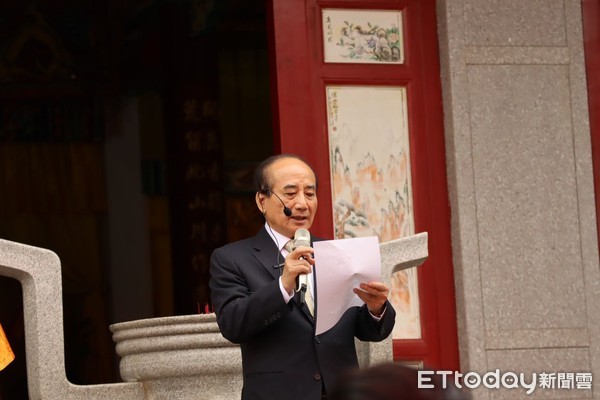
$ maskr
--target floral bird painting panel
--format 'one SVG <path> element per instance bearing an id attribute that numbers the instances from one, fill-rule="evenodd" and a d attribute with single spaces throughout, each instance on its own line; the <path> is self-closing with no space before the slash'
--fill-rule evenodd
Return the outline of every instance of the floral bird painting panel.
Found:
<path id="1" fill-rule="evenodd" d="M 402 23 L 402 12 L 395 10 L 357 10 L 335 9 L 323 9 L 322 14 L 324 49 L 325 62 L 332 63 L 383 63 L 402 64 L 404 60 L 404 53 Z"/>
<path id="2" fill-rule="evenodd" d="M 360 86 L 329 86 L 326 88 L 334 228 L 335 237 L 339 239 L 357 237 L 378 236 L 381 243 L 414 234 L 414 223 L 407 114 L 406 87 Z M 397 321 L 393 333 L 394 339 L 421 338 L 417 275 L 415 268 L 396 272 L 392 277 L 390 300 L 397 312 Z"/>

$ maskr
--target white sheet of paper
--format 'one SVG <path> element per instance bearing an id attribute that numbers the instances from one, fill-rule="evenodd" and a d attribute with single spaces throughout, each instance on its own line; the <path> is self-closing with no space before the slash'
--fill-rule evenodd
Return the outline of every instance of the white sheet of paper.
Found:
<path id="1" fill-rule="evenodd" d="M 378 236 L 313 242 L 317 287 L 317 304 L 316 335 L 321 334 L 332 328 L 340 319 L 346 310 L 354 306 L 362 306 L 362 300 L 353 292 L 353 288 L 358 288 L 360 283 L 367 283 L 373 281 L 381 281 L 381 261 Z"/>

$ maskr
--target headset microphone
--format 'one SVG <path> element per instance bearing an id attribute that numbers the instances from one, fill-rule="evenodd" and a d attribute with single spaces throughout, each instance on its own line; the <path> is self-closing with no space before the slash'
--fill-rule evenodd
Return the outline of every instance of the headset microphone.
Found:
<path id="1" fill-rule="evenodd" d="M 292 210 L 288 207 L 285 204 L 282 200 L 277 194 L 272 191 L 269 191 L 278 198 L 284 207 L 283 210 L 284 214 L 288 217 L 291 217 L 292 215 Z"/>

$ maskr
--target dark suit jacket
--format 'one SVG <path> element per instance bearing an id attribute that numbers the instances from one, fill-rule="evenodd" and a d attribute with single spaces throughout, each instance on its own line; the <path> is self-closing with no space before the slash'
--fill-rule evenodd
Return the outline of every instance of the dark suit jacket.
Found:
<path id="1" fill-rule="evenodd" d="M 315 336 L 315 324 L 305 306 L 301 306 L 296 296 L 286 305 L 279 287 L 279 269 L 273 267 L 284 260 L 264 226 L 255 237 L 232 243 L 217 249 L 212 253 L 210 265 L 212 298 L 219 326 L 224 337 L 232 342 L 241 344 L 244 381 L 242 399 L 315 400 L 320 399 L 323 386 L 330 391 L 340 371 L 358 366 L 354 340 L 355 336 L 362 341 L 381 341 L 391 333 L 395 319 L 395 311 L 388 302 L 385 316 L 378 322 L 373 320 L 365 305 L 349 309 L 332 329 L 320 335 Z M 315 288 L 315 305 L 318 301 L 318 284 Z"/>

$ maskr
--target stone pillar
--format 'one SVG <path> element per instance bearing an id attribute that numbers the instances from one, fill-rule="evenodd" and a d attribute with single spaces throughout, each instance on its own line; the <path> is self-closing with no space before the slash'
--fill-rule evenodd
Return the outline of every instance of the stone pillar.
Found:
<path id="1" fill-rule="evenodd" d="M 439 39 L 445 121 L 448 187 L 452 213 L 452 233 L 461 365 L 463 372 L 512 371 L 525 373 L 530 381 L 533 372 L 587 372 L 600 376 L 600 275 L 594 199 L 589 122 L 583 53 L 581 0 L 439 0 L 438 5 Z M 475 399 L 513 398 L 526 394 L 478 389 L 474 394 Z M 573 390 L 546 394 L 553 397 L 590 397 L 593 391 Z M 600 381 L 594 378 L 593 398 L 600 398 Z"/>

